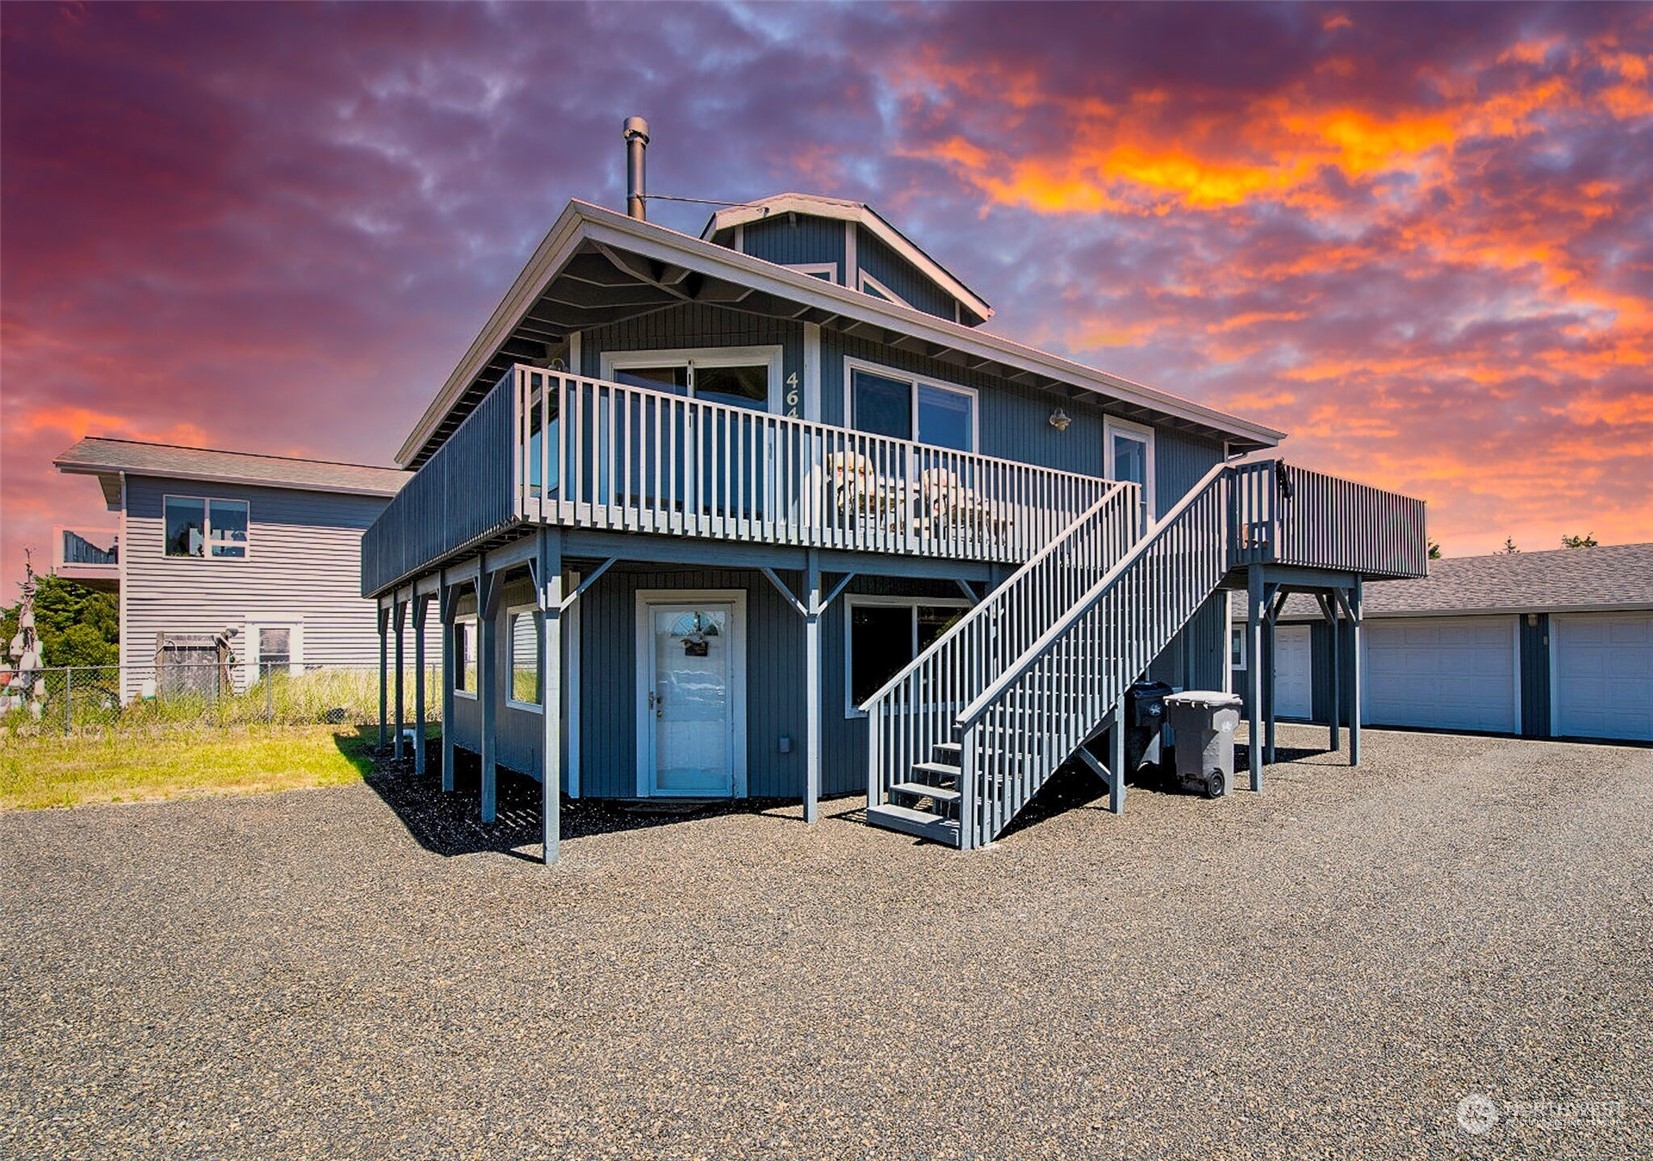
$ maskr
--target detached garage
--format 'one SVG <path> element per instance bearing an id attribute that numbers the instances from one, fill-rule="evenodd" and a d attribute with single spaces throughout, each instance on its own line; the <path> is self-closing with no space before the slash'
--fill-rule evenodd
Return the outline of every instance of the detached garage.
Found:
<path id="1" fill-rule="evenodd" d="M 1553 737 L 1653 742 L 1653 543 L 1436 560 L 1426 580 L 1369 584 L 1365 589 L 1362 720 L 1371 725 Z M 1331 720 L 1331 630 L 1311 600 L 1293 595 L 1280 614 L 1273 665 L 1278 716 Z M 1231 607 L 1236 622 L 1233 689 L 1246 689 L 1242 598 Z M 1347 691 L 1353 640 L 1346 627 L 1339 651 Z M 1310 688 L 1306 715 L 1301 689 Z"/>

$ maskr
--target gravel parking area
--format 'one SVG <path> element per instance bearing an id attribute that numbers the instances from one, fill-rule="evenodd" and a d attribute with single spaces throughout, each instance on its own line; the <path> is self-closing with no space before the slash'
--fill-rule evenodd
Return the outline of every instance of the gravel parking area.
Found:
<path id="1" fill-rule="evenodd" d="M 0 815 L 0 1157 L 110 1157 L 1645 1157 L 1653 1153 L 1653 750 L 1371 731 L 1360 771 L 1332 756 L 1287 749 L 1262 794 L 1215 801 L 1138 791 L 1115 818 L 1080 780 L 990 850 L 966 856 L 860 825 L 858 800 L 831 801 L 811 829 L 791 806 L 677 817 L 580 807 L 557 869 L 536 865 L 531 809 L 485 831 L 422 779 L 262 796 Z M 1500 1117 L 1483 1136 L 1459 1127 L 1460 1099 L 1486 1093 Z M 1285 727 L 1287 746 L 1318 746 L 1324 731 Z"/>

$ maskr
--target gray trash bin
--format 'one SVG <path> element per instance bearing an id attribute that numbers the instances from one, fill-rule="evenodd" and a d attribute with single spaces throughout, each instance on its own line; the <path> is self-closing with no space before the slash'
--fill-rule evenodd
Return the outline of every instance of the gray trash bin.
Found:
<path id="1" fill-rule="evenodd" d="M 1242 701 L 1238 696 L 1220 691 L 1187 691 L 1165 698 L 1168 721 L 1176 736 L 1176 777 L 1182 788 L 1213 798 L 1223 795 L 1232 782 L 1234 767 L 1234 737 L 1239 721 Z"/>

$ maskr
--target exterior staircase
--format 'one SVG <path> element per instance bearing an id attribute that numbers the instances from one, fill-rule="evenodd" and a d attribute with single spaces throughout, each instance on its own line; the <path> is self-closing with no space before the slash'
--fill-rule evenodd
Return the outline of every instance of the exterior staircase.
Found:
<path id="1" fill-rule="evenodd" d="M 1275 462 L 1216 466 L 1144 535 L 1136 484 L 1118 484 L 864 704 L 869 717 L 869 823 L 965 849 L 984 846 L 1003 831 L 1054 772 L 1107 724 L 1128 689 L 1221 584 L 1230 567 L 1263 549 L 1254 511 L 1273 502 Z"/>

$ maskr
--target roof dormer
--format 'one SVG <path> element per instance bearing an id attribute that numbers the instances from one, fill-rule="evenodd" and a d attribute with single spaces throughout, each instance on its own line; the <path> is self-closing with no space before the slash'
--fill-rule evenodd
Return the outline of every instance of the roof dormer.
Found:
<path id="1" fill-rule="evenodd" d="M 990 305 L 864 203 L 797 193 L 786 193 L 718 211 L 702 232 L 702 239 L 968 327 L 978 325 L 994 313 Z"/>

